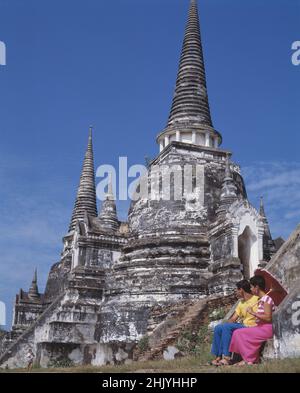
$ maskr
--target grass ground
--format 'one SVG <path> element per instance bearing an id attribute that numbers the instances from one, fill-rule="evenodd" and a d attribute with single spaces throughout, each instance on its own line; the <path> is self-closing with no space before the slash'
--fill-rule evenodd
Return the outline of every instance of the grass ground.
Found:
<path id="1" fill-rule="evenodd" d="M 300 373 L 300 359 L 290 359 L 271 361 L 265 362 L 259 365 L 240 367 L 229 366 L 216 368 L 202 363 L 203 359 L 198 356 L 192 356 L 170 361 L 160 361 L 134 362 L 130 364 L 117 366 L 111 366 L 95 367 L 89 366 L 81 367 L 59 368 L 50 368 L 48 369 L 34 368 L 31 373 L 115 373 Z M 27 372 L 23 369 L 19 369 L 17 370 L 1 370 L 0 372 Z"/>

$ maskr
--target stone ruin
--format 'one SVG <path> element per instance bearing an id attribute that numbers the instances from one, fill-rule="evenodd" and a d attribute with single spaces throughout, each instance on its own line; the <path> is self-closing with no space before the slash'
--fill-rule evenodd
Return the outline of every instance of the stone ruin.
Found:
<path id="1" fill-rule="evenodd" d="M 231 297 L 236 282 L 244 277 L 249 278 L 258 267 L 266 267 L 289 289 L 289 294 L 276 313 L 274 321 L 276 355 L 282 357 L 300 355 L 299 331 L 300 320 L 299 275 L 299 228 L 278 251 L 270 231 L 263 204 L 258 211 L 250 204 L 239 166 L 230 160 L 232 153 L 221 149 L 222 136 L 213 126 L 209 106 L 197 6 L 196 0 L 191 0 L 174 97 L 167 125 L 157 137 L 160 153 L 149 164 L 146 183 L 155 198 L 139 198 L 131 203 L 127 222 L 119 222 L 113 190 L 110 184 L 99 215 L 97 209 L 92 134 L 90 130 L 77 196 L 68 232 L 63 239 L 63 248 L 60 260 L 51 267 L 44 294 L 38 291 L 36 271 L 29 292 L 22 291 L 16 296 L 12 330 L 0 337 L 0 366 L 14 368 L 26 366 L 26 355 L 30 347 L 34 351 L 36 363 L 45 368 L 66 360 L 76 365 L 88 364 L 99 365 L 131 361 L 138 341 L 147 334 L 156 331 L 161 324 L 168 324 L 168 310 L 181 305 L 196 308 L 201 313 L 203 303 Z M 150 180 L 162 166 L 170 170 L 170 200 L 164 200 L 159 173 L 155 188 Z M 192 187 L 177 201 L 175 194 L 187 167 L 193 178 Z M 155 313 L 157 308 L 162 309 L 158 317 Z"/>

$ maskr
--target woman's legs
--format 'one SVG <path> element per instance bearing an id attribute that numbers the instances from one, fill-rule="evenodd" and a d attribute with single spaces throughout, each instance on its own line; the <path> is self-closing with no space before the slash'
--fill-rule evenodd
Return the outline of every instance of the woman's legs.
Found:
<path id="1" fill-rule="evenodd" d="M 262 343 L 273 337 L 273 333 L 272 328 L 272 324 L 264 324 L 256 327 L 252 327 L 236 331 L 233 334 L 230 346 L 230 351 L 233 352 L 238 353 L 242 356 L 243 360 L 249 363 L 254 363 L 258 362 L 259 358 L 259 354 Z"/>

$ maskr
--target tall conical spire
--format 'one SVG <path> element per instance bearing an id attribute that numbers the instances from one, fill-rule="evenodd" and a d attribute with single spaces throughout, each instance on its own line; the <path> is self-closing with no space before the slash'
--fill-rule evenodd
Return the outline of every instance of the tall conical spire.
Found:
<path id="1" fill-rule="evenodd" d="M 92 132 L 92 126 L 89 130 L 88 146 L 86 151 L 78 190 L 69 230 L 70 231 L 74 229 L 78 219 L 84 219 L 85 212 L 89 215 L 93 217 L 97 217 L 96 190 L 95 183 L 94 162 L 93 155 Z"/>
<path id="2" fill-rule="evenodd" d="M 187 25 L 186 28 L 179 68 L 174 96 L 170 116 L 169 114 L 168 126 L 172 125 L 177 122 L 202 124 L 212 127 L 212 123 L 208 99 L 206 83 L 205 69 L 202 46 L 201 39 L 199 20 L 197 5 L 197 0 L 191 0 Z"/>
<path id="3" fill-rule="evenodd" d="M 170 113 L 167 125 L 163 131 L 159 133 L 156 139 L 161 152 L 171 143 L 178 142 L 206 147 L 216 149 L 222 144 L 222 135 L 213 128 L 207 92 L 204 59 L 201 40 L 200 28 L 197 4 L 197 0 L 191 0 L 190 4 L 188 20 L 186 28 L 174 96 Z"/>
<path id="4" fill-rule="evenodd" d="M 39 298 L 40 294 L 39 296 L 37 281 L 37 269 L 35 269 L 35 270 L 31 286 L 29 290 L 28 294 L 31 299 L 35 299 Z"/>

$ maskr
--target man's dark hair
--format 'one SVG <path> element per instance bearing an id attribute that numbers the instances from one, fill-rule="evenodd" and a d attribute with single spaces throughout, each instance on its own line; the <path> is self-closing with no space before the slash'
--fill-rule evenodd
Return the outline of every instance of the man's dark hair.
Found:
<path id="1" fill-rule="evenodd" d="M 242 289 L 247 293 L 251 294 L 250 284 L 248 280 L 244 279 L 244 280 L 239 281 L 236 285 L 238 289 Z"/>
<path id="2" fill-rule="evenodd" d="M 266 285 L 264 277 L 258 275 L 253 277 L 250 280 L 250 284 L 255 287 L 258 286 L 263 292 L 265 289 Z"/>

